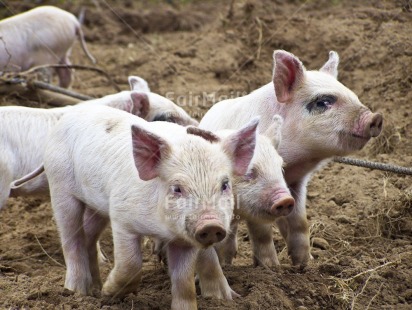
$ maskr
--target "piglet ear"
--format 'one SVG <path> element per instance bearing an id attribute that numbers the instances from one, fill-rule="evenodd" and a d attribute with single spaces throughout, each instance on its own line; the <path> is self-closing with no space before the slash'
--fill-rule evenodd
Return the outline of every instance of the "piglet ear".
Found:
<path id="1" fill-rule="evenodd" d="M 144 92 L 150 92 L 150 89 L 147 82 L 142 78 L 137 76 L 130 76 L 129 75 L 128 80 L 131 90 L 134 90 Z"/>
<path id="2" fill-rule="evenodd" d="M 278 150 L 281 140 L 281 130 L 283 122 L 283 118 L 279 115 L 274 115 L 272 123 L 264 133 L 265 136 L 269 138 L 272 142 L 272 143 L 276 150 Z"/>
<path id="3" fill-rule="evenodd" d="M 302 82 L 304 78 L 305 69 L 303 65 L 299 59 L 291 53 L 281 50 L 275 50 L 273 56 L 274 60 L 274 64 L 273 81 L 275 87 L 275 91 L 278 102 L 283 103 L 287 102 L 291 100 L 293 96 L 293 94 Z"/>
<path id="4" fill-rule="evenodd" d="M 232 160 L 234 174 L 241 176 L 246 173 L 251 160 L 254 154 L 255 147 L 256 143 L 256 135 L 257 127 L 259 123 L 259 117 L 256 117 L 241 129 L 230 135 L 223 141 L 223 146 L 224 150 L 229 156 Z"/>
<path id="5" fill-rule="evenodd" d="M 131 130 L 132 135 L 133 155 L 136 167 L 138 171 L 140 179 L 147 181 L 157 177 L 159 175 L 158 168 L 161 161 L 168 157 L 171 151 L 168 143 L 160 137 L 141 128 L 135 125 L 132 125 Z"/>
<path id="6" fill-rule="evenodd" d="M 133 91 L 130 94 L 132 102 L 132 105 L 130 113 L 145 119 L 149 112 L 150 108 L 150 103 L 148 97 L 145 93 Z"/>
<path id="7" fill-rule="evenodd" d="M 322 67 L 319 71 L 322 72 L 332 75 L 335 79 L 337 79 L 338 73 L 339 58 L 338 53 L 334 51 L 330 51 L 329 54 L 329 58 L 328 60 Z"/>

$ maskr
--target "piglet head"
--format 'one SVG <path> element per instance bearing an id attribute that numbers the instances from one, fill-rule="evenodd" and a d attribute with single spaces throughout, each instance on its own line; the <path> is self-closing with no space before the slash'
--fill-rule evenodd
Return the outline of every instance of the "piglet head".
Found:
<path id="1" fill-rule="evenodd" d="M 275 115 L 270 126 L 263 134 L 258 135 L 255 152 L 251 162 L 245 175 L 240 176 L 235 179 L 235 188 L 237 200 L 237 208 L 235 212 L 247 219 L 263 222 L 271 222 L 281 216 L 286 216 L 292 212 L 295 203 L 286 184 L 283 173 L 283 160 L 277 152 L 281 138 L 282 119 L 279 115 Z"/>
<path id="2" fill-rule="evenodd" d="M 273 79 L 276 97 L 279 104 L 279 112 L 284 118 L 285 125 L 282 135 L 288 143 L 283 146 L 280 151 L 282 155 L 300 148 L 301 155 L 312 156 L 323 158 L 338 155 L 344 155 L 362 148 L 371 138 L 379 135 L 382 129 L 382 116 L 377 113 L 373 113 L 361 103 L 355 94 L 337 80 L 339 59 L 338 54 L 332 50 L 329 54 L 329 58 L 319 71 L 307 71 L 299 59 L 294 54 L 279 50 L 274 52 L 274 72 Z"/>

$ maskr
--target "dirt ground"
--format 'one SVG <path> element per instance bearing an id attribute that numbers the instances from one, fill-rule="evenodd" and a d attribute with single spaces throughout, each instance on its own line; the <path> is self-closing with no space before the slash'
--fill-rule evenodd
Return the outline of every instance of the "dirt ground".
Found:
<path id="1" fill-rule="evenodd" d="M 356 93 L 364 104 L 384 115 L 385 128 L 382 134 L 354 157 L 412 167 L 412 4 L 410 0 L 386 1 L 324 0 L 318 1 L 246 0 L 224 1 L 117 1 L 35 1 L 39 4 L 55 4 L 78 15 L 81 5 L 87 7 L 84 30 L 89 48 L 98 61 L 98 67 L 108 72 L 122 89 L 127 89 L 127 75 L 140 75 L 148 81 L 152 91 L 169 97 L 199 119 L 213 103 L 226 97 L 243 95 L 269 82 L 272 74 L 272 54 L 274 49 L 285 49 L 297 55 L 309 69 L 318 69 L 327 60 L 329 50 L 337 50 L 341 59 L 339 79 Z M 198 297 L 198 309 L 412 309 L 412 177 L 334 163 L 315 173 L 309 185 L 307 205 L 314 259 L 306 269 L 293 268 L 287 255 L 284 241 L 274 227 L 274 240 L 282 265 L 278 268 L 269 269 L 252 267 L 251 250 L 245 227 L 241 228 L 239 252 L 233 266 L 225 267 L 224 271 L 232 288 L 242 296 L 234 301 L 223 301 Z M 167 309 L 171 304 L 170 281 L 164 269 L 150 253 L 148 246 L 145 250 L 143 280 L 135 295 L 131 294 L 123 300 L 79 296 L 63 289 L 65 271 L 63 257 L 48 198 L 18 198 L 10 200 L 0 216 L 0 309 Z M 96 97 L 115 92 L 103 76 L 91 72 L 77 71 L 72 90 Z M 2 17 L 26 10 L 33 6 L 32 1 L 9 1 L 0 11 Z M 102 267 L 103 280 L 113 265 L 111 235 L 107 229 L 102 240 L 103 249 L 111 260 Z M 34 106 L 39 104 L 17 96 L 2 96 L 1 105 L 12 104 Z M 72 63 L 90 65 L 77 43 L 72 52 Z"/>

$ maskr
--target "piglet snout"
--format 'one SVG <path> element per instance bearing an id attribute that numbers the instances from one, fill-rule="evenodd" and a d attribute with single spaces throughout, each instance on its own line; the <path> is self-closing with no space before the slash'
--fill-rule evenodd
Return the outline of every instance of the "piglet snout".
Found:
<path id="1" fill-rule="evenodd" d="M 367 123 L 367 127 L 369 130 L 369 136 L 372 137 L 376 137 L 380 134 L 382 130 L 383 120 L 382 115 L 378 113 L 373 113 L 370 118 L 368 125 Z"/>
<path id="2" fill-rule="evenodd" d="M 201 244 L 205 246 L 209 246 L 215 243 L 222 241 L 226 236 L 226 231 L 218 221 L 207 221 L 203 224 L 198 226 L 198 227 L 195 232 L 195 239 Z"/>
<path id="3" fill-rule="evenodd" d="M 271 208 L 270 213 L 275 216 L 285 216 L 289 215 L 292 211 L 294 207 L 295 203 L 295 201 L 293 197 L 289 195 L 286 195 L 275 201 Z"/>

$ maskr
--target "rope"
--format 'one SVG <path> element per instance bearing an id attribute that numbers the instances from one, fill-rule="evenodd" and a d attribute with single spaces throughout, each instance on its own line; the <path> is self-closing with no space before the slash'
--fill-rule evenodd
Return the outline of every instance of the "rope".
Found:
<path id="1" fill-rule="evenodd" d="M 374 162 L 363 160 L 353 158 L 343 157 L 335 157 L 334 160 L 335 162 L 352 165 L 362 167 L 379 170 L 391 172 L 399 174 L 410 175 L 412 175 L 412 168 L 409 168 L 390 164 L 386 164 L 377 162 Z"/>

